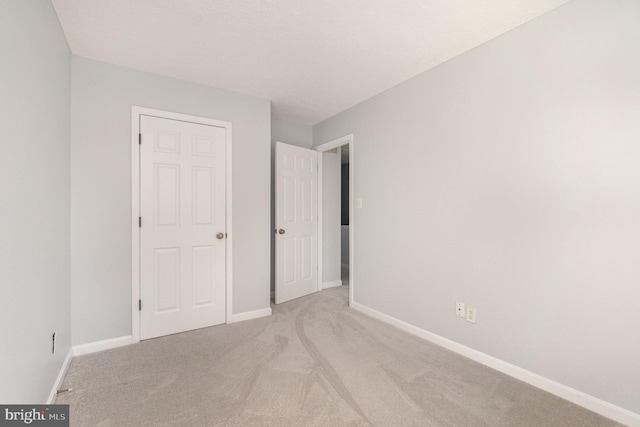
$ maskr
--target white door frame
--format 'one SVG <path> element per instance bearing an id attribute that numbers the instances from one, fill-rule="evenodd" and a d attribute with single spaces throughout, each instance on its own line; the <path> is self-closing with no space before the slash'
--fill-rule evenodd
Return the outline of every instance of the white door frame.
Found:
<path id="1" fill-rule="evenodd" d="M 232 323 L 232 259 L 233 249 L 232 214 L 232 123 L 209 118 L 200 117 L 136 106 L 132 106 L 131 113 L 131 150 L 132 208 L 131 225 L 132 247 L 132 278 L 131 282 L 132 296 L 132 343 L 140 343 L 140 312 L 139 308 L 140 292 L 140 229 L 139 225 L 140 209 L 140 152 L 139 148 L 140 128 L 140 115 L 147 115 L 155 117 L 189 122 L 226 128 L 227 147 L 225 163 L 226 179 L 226 230 L 227 234 L 226 245 L 226 277 L 225 281 L 226 293 L 226 300 L 225 315 L 226 323 Z"/>
<path id="2" fill-rule="evenodd" d="M 318 152 L 322 153 L 345 145 L 349 146 L 349 245 L 349 278 L 350 282 L 349 291 L 349 305 L 353 306 L 353 301 L 355 278 L 354 272 L 355 224 L 355 194 L 354 141 L 353 134 L 349 134 L 320 145 L 313 148 Z M 322 186 L 323 171 L 322 162 L 322 155 L 318 155 L 318 160 L 318 290 L 322 290 L 323 277 L 322 240 L 322 229 L 323 225 L 322 212 L 323 207 L 322 200 L 323 191 Z"/>

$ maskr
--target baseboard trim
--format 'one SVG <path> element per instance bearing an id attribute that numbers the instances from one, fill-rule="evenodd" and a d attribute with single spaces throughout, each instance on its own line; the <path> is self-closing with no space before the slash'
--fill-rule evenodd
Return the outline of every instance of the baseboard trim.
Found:
<path id="1" fill-rule="evenodd" d="M 323 282 L 322 287 L 322 289 L 326 289 L 339 286 L 342 286 L 342 281 L 340 280 L 335 280 L 337 281 Z"/>
<path id="2" fill-rule="evenodd" d="M 129 345 L 133 343 L 133 340 L 131 335 L 125 336 L 84 344 L 73 347 L 73 355 L 78 356 L 88 354 Z"/>
<path id="3" fill-rule="evenodd" d="M 420 328 L 361 304 L 354 301 L 351 307 L 364 314 L 382 321 L 421 338 L 478 362 L 569 401 L 611 419 L 631 427 L 640 427 L 640 414 L 628 410 L 545 377 L 461 344 Z"/>
<path id="4" fill-rule="evenodd" d="M 232 315 L 232 323 L 263 317 L 270 316 L 272 315 L 272 308 L 267 308 L 235 314 Z"/>
<path id="5" fill-rule="evenodd" d="M 70 348 L 66 356 L 50 393 L 47 400 L 46 404 L 53 404 L 57 395 L 57 391 L 61 386 L 63 382 L 69 367 L 74 354 L 72 348 Z"/>

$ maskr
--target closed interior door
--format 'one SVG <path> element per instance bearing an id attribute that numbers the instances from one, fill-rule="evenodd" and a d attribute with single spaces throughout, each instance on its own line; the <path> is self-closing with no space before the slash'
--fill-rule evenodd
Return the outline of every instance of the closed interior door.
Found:
<path id="1" fill-rule="evenodd" d="M 318 274 L 317 269 L 317 187 L 318 183 L 317 172 L 317 152 L 315 151 L 278 142 L 276 146 L 276 195 L 276 273 L 275 300 L 277 304 L 312 293 L 317 291 Z"/>
<path id="2" fill-rule="evenodd" d="M 226 237 L 225 176 L 225 164 L 227 145 L 226 128 L 142 115 L 140 119 L 141 138 L 140 153 L 140 205 L 141 217 L 140 250 L 141 340 L 224 323 L 226 314 L 225 293 Z"/>

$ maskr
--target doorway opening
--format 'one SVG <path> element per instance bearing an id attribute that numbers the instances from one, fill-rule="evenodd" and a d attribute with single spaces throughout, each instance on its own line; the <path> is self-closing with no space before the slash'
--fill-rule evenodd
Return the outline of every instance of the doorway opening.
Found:
<path id="1" fill-rule="evenodd" d="M 354 142 L 351 134 L 317 146 L 315 150 L 319 152 L 318 165 L 319 174 L 318 179 L 318 260 L 319 283 L 326 287 L 343 285 L 349 283 L 349 305 L 353 305 L 353 300 L 355 280 L 354 256 L 355 250 L 355 187 Z M 339 181 L 338 187 L 327 188 L 323 183 L 330 183 L 336 179 Z M 329 191 L 337 191 L 333 198 L 324 198 Z M 347 215 L 343 215 L 341 207 L 344 202 L 347 206 Z M 327 174 L 333 174 L 332 179 L 327 179 Z M 346 175 L 344 180 L 341 178 L 343 171 Z M 343 186 L 347 186 L 347 191 L 342 190 Z M 332 218 L 326 218 L 328 212 Z"/>
<path id="2" fill-rule="evenodd" d="M 349 188 L 349 170 L 350 166 L 349 149 L 348 145 L 343 145 L 340 149 L 340 162 L 341 160 L 340 174 L 341 186 L 340 190 L 341 238 L 341 280 L 343 286 L 349 286 L 349 282 L 350 262 L 349 258 L 350 246 L 350 240 L 349 231 L 350 227 L 349 200 L 350 193 Z"/>

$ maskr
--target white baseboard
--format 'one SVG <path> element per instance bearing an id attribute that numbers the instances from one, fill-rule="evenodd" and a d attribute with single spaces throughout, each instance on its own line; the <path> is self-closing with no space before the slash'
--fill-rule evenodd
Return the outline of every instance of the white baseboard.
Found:
<path id="1" fill-rule="evenodd" d="M 606 417 L 631 427 L 640 427 L 640 414 L 633 412 L 577 390 L 484 353 L 420 328 L 368 307 L 354 301 L 351 307 L 365 314 L 394 326 L 404 331 L 417 336 L 487 366 L 567 400 Z"/>
<path id="2" fill-rule="evenodd" d="M 57 391 L 61 386 L 64 380 L 67 371 L 69 367 L 74 354 L 72 348 L 70 348 L 65 358 L 55 382 L 49 395 L 46 404 L 53 404 L 57 395 Z"/>
<path id="3" fill-rule="evenodd" d="M 326 289 L 339 286 L 342 286 L 342 281 L 340 280 L 335 280 L 337 281 L 323 282 L 322 287 L 322 289 Z"/>
<path id="4" fill-rule="evenodd" d="M 251 311 L 235 314 L 232 315 L 232 323 L 263 317 L 270 316 L 272 315 L 272 308 L 267 308 Z"/>
<path id="5" fill-rule="evenodd" d="M 115 338 L 79 345 L 73 347 L 73 355 L 78 356 L 97 352 L 124 346 L 129 345 L 133 343 L 132 336 L 124 336 L 122 337 Z"/>

